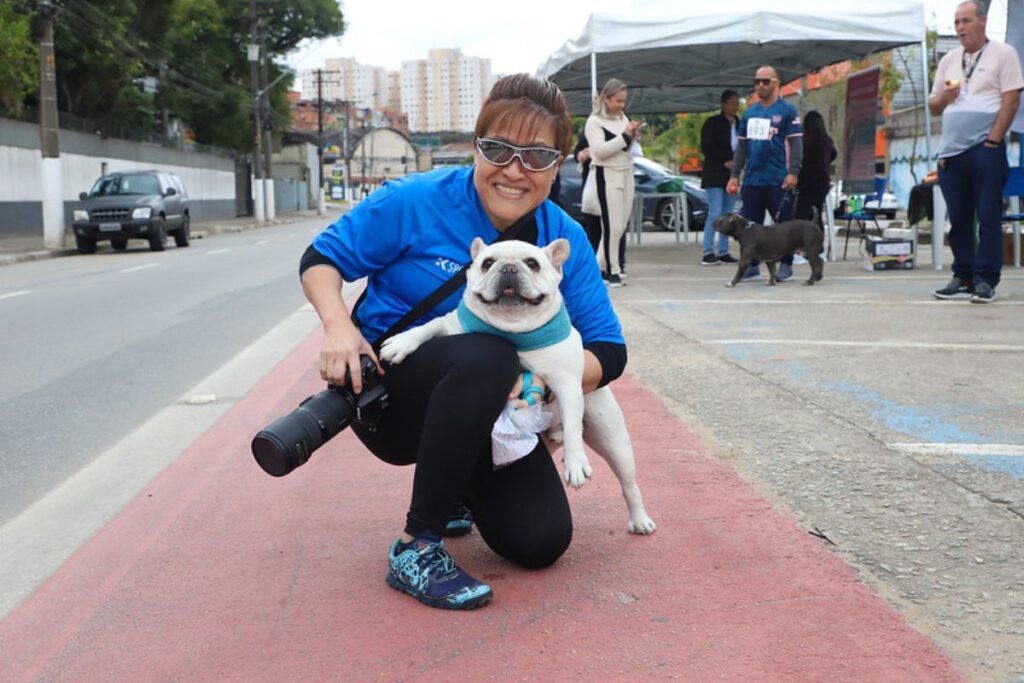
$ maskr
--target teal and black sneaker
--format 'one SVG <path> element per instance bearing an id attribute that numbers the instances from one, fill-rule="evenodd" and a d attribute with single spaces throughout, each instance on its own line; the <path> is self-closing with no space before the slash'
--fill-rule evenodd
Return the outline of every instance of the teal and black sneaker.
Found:
<path id="1" fill-rule="evenodd" d="M 440 537 L 430 532 L 424 532 L 405 545 L 397 538 L 391 547 L 386 581 L 392 588 L 407 593 L 426 605 L 440 609 L 468 610 L 483 606 L 492 600 L 493 592 L 488 585 L 475 579 L 455 564 L 454 559 L 448 554 Z"/>
<path id="2" fill-rule="evenodd" d="M 447 537 L 454 537 L 466 535 L 472 530 L 473 520 L 472 512 L 463 503 L 457 503 L 452 514 L 448 519 L 442 532 L 442 536 Z"/>

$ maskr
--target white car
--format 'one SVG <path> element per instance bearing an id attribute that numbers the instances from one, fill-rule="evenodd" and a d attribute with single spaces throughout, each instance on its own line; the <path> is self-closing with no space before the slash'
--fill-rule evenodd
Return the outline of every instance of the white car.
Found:
<path id="1" fill-rule="evenodd" d="M 880 213 L 890 220 L 894 219 L 898 208 L 897 199 L 895 195 L 889 192 L 884 192 L 881 201 L 874 197 L 864 203 L 864 210 L 871 213 Z"/>

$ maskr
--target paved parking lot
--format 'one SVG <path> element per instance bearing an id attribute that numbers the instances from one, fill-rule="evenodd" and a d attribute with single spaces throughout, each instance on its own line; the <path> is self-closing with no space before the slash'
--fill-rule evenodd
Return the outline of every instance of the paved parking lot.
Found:
<path id="1" fill-rule="evenodd" d="M 1007 267 L 994 305 L 934 300 L 930 292 L 948 281 L 951 255 L 945 251 L 946 271 L 934 271 L 926 244 L 916 271 L 867 272 L 851 241 L 850 261 L 826 263 L 824 281 L 813 287 L 802 286 L 809 267 L 797 266 L 797 280 L 770 288 L 763 281 L 725 288 L 732 266 L 700 267 L 700 248 L 692 243 L 677 244 L 671 234 L 648 232 L 628 253 L 628 286 L 614 292 L 615 305 L 625 326 L 630 350 L 630 371 L 672 404 L 677 415 L 705 436 L 709 450 L 732 463 L 765 496 L 790 509 L 808 530 L 818 529 L 865 579 L 975 674 L 1024 675 L 1024 574 L 1024 398 L 1024 271 Z"/>

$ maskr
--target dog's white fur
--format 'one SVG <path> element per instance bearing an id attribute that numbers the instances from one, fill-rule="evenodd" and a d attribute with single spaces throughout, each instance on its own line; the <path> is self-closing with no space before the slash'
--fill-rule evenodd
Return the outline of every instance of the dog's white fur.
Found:
<path id="1" fill-rule="evenodd" d="M 577 489 L 593 475 L 584 447 L 584 442 L 605 459 L 619 480 L 629 513 L 628 531 L 638 534 L 654 533 L 656 526 L 646 512 L 636 480 L 635 461 L 623 414 L 610 388 L 606 386 L 584 395 L 582 389 L 584 354 L 581 337 L 574 327 L 567 339 L 544 348 L 519 352 L 521 364 L 543 379 L 558 399 L 552 404 L 556 424 L 546 435 L 550 441 L 563 441 L 564 480 Z M 512 240 L 486 245 L 477 237 L 471 245 L 472 262 L 467 271 L 467 283 L 463 299 L 467 307 L 483 321 L 500 330 L 517 333 L 528 332 L 541 327 L 556 315 L 563 303 L 558 284 L 562 278 L 562 266 L 569 257 L 570 248 L 568 240 L 558 239 L 543 249 L 525 242 Z M 386 340 L 381 349 L 381 359 L 398 364 L 430 338 L 463 332 L 457 310 L 421 326 L 408 330 Z"/>

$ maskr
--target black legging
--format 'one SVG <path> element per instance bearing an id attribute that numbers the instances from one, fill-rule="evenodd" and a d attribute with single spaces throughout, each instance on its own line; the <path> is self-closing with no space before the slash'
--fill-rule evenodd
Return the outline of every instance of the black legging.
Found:
<path id="1" fill-rule="evenodd" d="M 814 213 L 813 209 L 816 208 L 818 213 L 817 219 L 817 223 L 822 230 L 824 230 L 824 225 L 822 212 L 825 210 L 823 207 L 828 190 L 827 188 L 800 188 L 798 196 L 795 211 L 795 219 L 812 220 Z"/>
<path id="2" fill-rule="evenodd" d="M 542 443 L 526 457 L 494 471 L 490 442 L 492 426 L 504 407 L 519 372 L 519 359 L 511 344 L 493 335 L 466 334 L 431 339 L 399 365 L 389 366 L 383 379 L 391 401 L 375 433 L 356 425 L 354 431 L 367 448 L 383 461 L 397 465 L 416 464 L 412 496 L 405 529 L 410 535 L 442 530 L 457 501 L 463 501 L 470 508 L 482 538 L 497 554 L 531 569 L 550 565 L 564 553 L 572 538 L 572 520 L 564 486 L 550 455 Z"/>
<path id="3" fill-rule="evenodd" d="M 596 255 L 599 248 L 603 233 L 602 221 L 600 216 L 589 214 L 582 214 L 582 219 L 581 224 Z M 626 234 L 624 233 L 619 243 L 618 254 L 620 270 L 625 270 L 626 260 L 625 256 L 626 248 Z"/>

